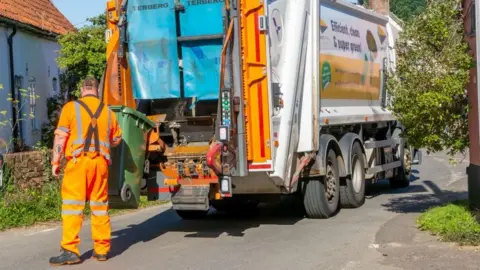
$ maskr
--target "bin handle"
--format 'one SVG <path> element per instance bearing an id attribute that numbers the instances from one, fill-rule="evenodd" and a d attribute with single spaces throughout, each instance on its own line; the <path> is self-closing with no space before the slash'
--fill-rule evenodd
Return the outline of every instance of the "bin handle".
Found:
<path id="1" fill-rule="evenodd" d="M 141 126 L 139 123 L 140 119 L 137 119 L 136 122 L 136 126 L 142 128 L 142 130 L 145 126 L 145 122 L 142 122 Z"/>

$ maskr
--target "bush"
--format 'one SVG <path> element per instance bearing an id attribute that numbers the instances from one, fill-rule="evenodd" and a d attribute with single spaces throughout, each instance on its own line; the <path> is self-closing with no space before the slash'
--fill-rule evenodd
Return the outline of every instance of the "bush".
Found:
<path id="1" fill-rule="evenodd" d="M 3 230 L 16 227 L 33 225 L 36 223 L 56 220 L 60 220 L 60 209 L 61 201 L 58 184 L 54 182 L 49 182 L 40 190 L 17 190 L 4 194 L 1 202 L 0 213 L 0 231 Z"/>
<path id="2" fill-rule="evenodd" d="M 429 231 L 433 234 L 439 236 L 442 241 L 456 242 L 462 245 L 480 245 L 480 226 L 475 217 L 472 213 L 469 206 L 468 201 L 457 201 L 444 206 L 436 207 L 430 209 L 417 218 L 417 223 L 420 229 L 423 230 Z"/>

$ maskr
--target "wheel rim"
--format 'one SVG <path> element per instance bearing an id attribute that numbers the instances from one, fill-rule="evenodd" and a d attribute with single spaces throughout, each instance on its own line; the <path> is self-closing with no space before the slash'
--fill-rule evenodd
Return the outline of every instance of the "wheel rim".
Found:
<path id="1" fill-rule="evenodd" d="M 404 150 L 404 168 L 405 174 L 409 174 L 409 173 L 411 170 L 411 153 L 410 149 L 406 148 Z"/>
<path id="2" fill-rule="evenodd" d="M 355 159 L 355 162 L 353 168 L 352 178 L 353 186 L 355 193 L 359 193 L 361 191 L 362 185 L 363 184 L 362 181 L 363 181 L 362 176 L 362 167 L 358 159 Z"/>
<path id="3" fill-rule="evenodd" d="M 328 164 L 325 178 L 325 192 L 328 202 L 331 203 L 335 197 L 336 189 L 336 177 L 335 175 L 332 167 L 331 164 Z"/>

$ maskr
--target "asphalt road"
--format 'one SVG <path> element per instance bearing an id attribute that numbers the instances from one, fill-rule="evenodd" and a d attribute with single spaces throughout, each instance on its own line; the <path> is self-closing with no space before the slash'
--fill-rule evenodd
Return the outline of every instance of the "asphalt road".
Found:
<path id="1" fill-rule="evenodd" d="M 90 238 L 90 224 L 86 220 L 81 235 L 81 249 L 84 261 L 81 265 L 72 266 L 67 269 L 277 269 L 437 269 L 428 257 L 420 255 L 424 250 L 415 239 L 416 247 L 401 249 L 402 243 L 410 241 L 416 234 L 413 217 L 422 210 L 443 200 L 466 195 L 466 184 L 465 169 L 468 159 L 456 167 L 449 166 L 447 156 L 438 155 L 424 157 L 423 164 L 416 167 L 410 188 L 393 190 L 384 181 L 368 187 L 368 197 L 364 206 L 357 209 L 342 209 L 337 216 L 327 220 L 311 220 L 298 216 L 289 202 L 262 208 L 254 216 L 229 216 L 215 212 L 204 221 L 183 221 L 167 206 L 156 207 L 113 218 L 112 258 L 107 262 L 98 262 L 90 258 L 92 245 Z M 0 269 L 51 269 L 47 262 L 50 256 L 58 254 L 61 231 L 60 227 L 49 226 L 9 231 L 0 234 Z M 410 250 L 416 250 L 416 262 Z M 462 269 L 458 264 L 454 269 Z"/>

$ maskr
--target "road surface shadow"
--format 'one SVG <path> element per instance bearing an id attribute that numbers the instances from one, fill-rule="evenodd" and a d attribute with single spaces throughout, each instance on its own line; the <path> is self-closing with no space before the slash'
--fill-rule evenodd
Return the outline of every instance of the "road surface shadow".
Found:
<path id="1" fill-rule="evenodd" d="M 112 232 L 111 249 L 109 257 L 113 258 L 121 254 L 129 248 L 134 245 L 141 242 L 148 242 L 155 239 L 168 232 L 180 232 L 187 233 L 184 237 L 191 238 L 216 238 L 223 234 L 235 237 L 244 237 L 246 230 L 270 224 L 279 225 L 293 225 L 304 218 L 303 208 L 299 208 L 301 205 L 293 198 L 287 198 L 283 201 L 275 204 L 260 205 L 255 211 L 244 213 L 239 212 L 232 214 L 228 214 L 219 212 L 212 208 L 208 216 L 200 220 L 183 220 L 171 209 L 162 212 L 139 224 L 131 224 L 127 228 Z M 82 255 L 82 258 L 89 258 L 93 251 L 91 250 Z"/>
<path id="2" fill-rule="evenodd" d="M 392 188 L 389 183 L 388 180 L 381 180 L 383 181 L 375 182 L 377 183 L 367 185 L 366 190 L 366 195 L 365 195 L 367 199 L 372 199 L 380 195 L 387 194 L 405 194 L 420 193 L 427 192 L 427 190 L 424 186 L 420 185 L 410 185 L 409 187 L 405 188 Z"/>
<path id="3" fill-rule="evenodd" d="M 418 185 L 414 184 L 406 188 L 391 188 L 388 180 L 384 179 L 374 183 L 368 183 L 366 186 L 366 191 L 365 195 L 367 199 L 372 199 L 380 195 L 385 194 L 401 194 L 420 193 L 428 191 L 423 185 Z M 410 175 L 410 183 L 415 183 L 421 178 L 415 175 L 421 173 L 415 168 Z"/>
<path id="4" fill-rule="evenodd" d="M 407 196 L 392 198 L 386 203 L 381 205 L 389 211 L 397 213 L 421 213 L 430 208 L 436 206 L 442 205 L 448 202 L 457 200 L 468 199 L 468 191 L 453 191 L 443 190 L 438 187 L 433 181 L 429 180 L 425 180 L 421 181 L 434 193 L 422 194 L 415 194 Z M 423 186 L 423 189 L 427 190 Z"/>

